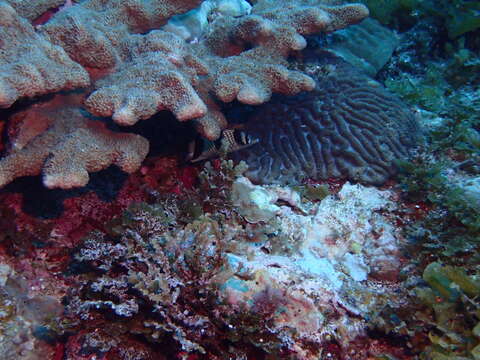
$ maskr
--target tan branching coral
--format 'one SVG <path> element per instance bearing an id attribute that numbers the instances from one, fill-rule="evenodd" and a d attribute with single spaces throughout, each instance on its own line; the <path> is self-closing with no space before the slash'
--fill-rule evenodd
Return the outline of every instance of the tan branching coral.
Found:
<path id="1" fill-rule="evenodd" d="M 20 17 L 11 6 L 4 2 L 0 1 L 0 64 L 1 68 L 0 77 L 0 108 L 10 106 L 20 97 L 30 97 L 58 91 L 88 86 L 90 82 L 88 74 L 80 65 L 72 61 L 61 47 L 53 45 L 42 36 L 36 33 L 31 24 L 26 20 Z"/>
<path id="2" fill-rule="evenodd" d="M 207 0 L 199 11 L 200 0 L 86 0 L 61 6 L 52 18 L 35 28 L 4 1 L 0 1 L 0 32 L 5 33 L 0 42 L 0 64 L 6 68 L 0 75 L 0 107 L 8 107 L 21 97 L 31 97 L 90 85 L 88 70 L 94 81 L 84 102 L 69 108 L 48 109 L 48 116 L 42 106 L 33 110 L 40 120 L 26 121 L 22 131 L 9 139 L 14 146 L 0 164 L 0 187 L 20 176 L 43 173 L 45 186 L 67 188 L 84 185 L 88 180 L 88 173 L 116 164 L 126 171 L 134 171 L 147 153 L 146 139 L 130 135 L 113 133 L 99 122 L 87 120 L 80 112 L 82 105 L 93 115 L 112 118 L 119 125 L 132 125 L 163 110 L 171 111 L 179 121 L 194 120 L 199 134 L 214 141 L 228 125 L 221 109 L 221 103 L 236 101 L 254 106 L 268 101 L 273 93 L 292 95 L 313 89 L 316 83 L 308 76 L 290 67 L 287 58 L 292 52 L 303 49 L 306 45 L 303 35 L 337 30 L 360 21 L 369 14 L 363 4 L 340 5 L 330 0 L 258 1 L 252 6 L 245 1 Z M 8 1 L 29 20 L 36 18 L 39 11 L 25 12 L 25 1 Z M 39 3 L 37 8 L 48 10 L 59 5 L 52 0 Z M 187 38 L 175 30 L 192 25 L 192 21 L 197 22 Z M 17 117 L 27 116 L 22 111 Z"/>
<path id="3" fill-rule="evenodd" d="M 47 23 L 41 27 L 41 31 L 50 38 L 52 42 L 63 47 L 72 58 L 83 66 L 104 69 L 110 69 L 127 59 L 130 53 L 127 46 L 130 42 L 124 40 L 131 34 L 145 33 L 150 30 L 158 28 L 165 24 L 172 15 L 185 12 L 197 6 L 202 0 L 174 0 L 166 1 L 150 0 L 146 1 L 132 0 L 125 1 L 119 0 L 87 0 L 58 13 Z"/>
<path id="4" fill-rule="evenodd" d="M 198 82 L 198 74 L 204 74 L 208 71 L 203 64 L 191 54 L 190 50 L 185 42 L 176 35 L 159 30 L 155 30 L 144 36 L 130 35 L 123 44 L 129 53 L 116 72 L 97 82 L 96 86 L 100 88 L 86 100 L 86 107 L 97 116 L 112 116 L 115 121 L 122 125 L 132 125 L 140 119 L 145 119 L 153 115 L 160 110 L 168 109 L 181 121 L 204 115 L 207 110 L 206 106 L 193 88 Z"/>
<path id="5" fill-rule="evenodd" d="M 6 0 L 16 11 L 19 15 L 31 21 L 36 19 L 49 10 L 57 8 L 65 4 L 67 2 L 64 0 L 37 0 L 33 1 L 25 0 Z"/>
<path id="6" fill-rule="evenodd" d="M 95 84 L 96 89 L 86 103 L 88 110 L 97 115 L 110 116 L 120 124 L 126 125 L 151 116 L 162 109 L 169 109 L 181 120 L 197 119 L 199 132 L 209 139 L 217 139 L 227 123 L 215 105 L 216 99 L 226 102 L 236 100 L 249 104 L 260 104 L 268 101 L 273 91 L 292 96 L 301 91 L 314 89 L 314 81 L 301 73 L 288 70 L 285 57 L 292 51 L 300 50 L 307 45 L 302 35 L 325 31 L 333 31 L 359 21 L 368 15 L 368 10 L 361 4 L 330 6 L 317 1 L 297 1 L 287 4 L 262 0 L 254 5 L 250 15 L 243 16 L 238 19 L 230 16 L 220 16 L 211 23 L 205 35 L 195 44 L 187 44 L 180 36 L 160 30 L 141 36 L 132 35 L 160 26 L 174 12 L 165 10 L 168 16 L 161 15 L 154 20 L 143 13 L 134 0 L 121 4 L 115 1 L 103 2 L 89 0 L 60 14 L 42 28 L 53 42 L 62 45 L 70 55 L 84 66 L 107 69 L 115 67 L 115 72 Z M 282 10 L 280 15 L 279 6 L 283 6 Z"/>
<path id="7" fill-rule="evenodd" d="M 89 178 L 88 173 L 98 171 L 114 164 L 129 173 L 136 171 L 146 156 L 149 148 L 148 141 L 139 135 L 124 133 L 116 133 L 107 129 L 104 123 L 87 118 L 78 107 L 68 104 L 64 106 L 57 106 L 63 102 L 69 102 L 69 98 L 60 97 L 42 105 L 36 105 L 31 108 L 14 115 L 10 121 L 17 125 L 16 138 L 7 156 L 0 161 L 0 187 L 19 177 L 43 174 L 43 181 L 45 186 L 51 188 L 68 188 L 87 185 Z"/>

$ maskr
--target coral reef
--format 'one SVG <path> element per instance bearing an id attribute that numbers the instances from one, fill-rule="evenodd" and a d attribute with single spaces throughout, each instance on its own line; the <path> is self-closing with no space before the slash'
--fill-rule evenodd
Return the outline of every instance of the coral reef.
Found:
<path id="1" fill-rule="evenodd" d="M 35 28 L 19 15 L 7 3 L 2 2 L 5 31 L 15 37 L 2 41 L 2 63 L 8 64 L 0 89 L 0 106 L 8 107 L 21 97 L 29 97 L 65 90 L 88 87 L 84 107 L 94 115 L 111 118 L 120 125 L 132 125 L 163 110 L 169 110 L 180 121 L 194 120 L 198 131 L 205 139 L 216 140 L 228 125 L 219 103 L 236 100 L 246 104 L 260 104 L 268 101 L 273 93 L 293 95 L 305 90 L 312 90 L 315 84 L 309 76 L 290 68 L 286 57 L 306 46 L 304 35 L 338 30 L 360 21 L 368 15 L 368 9 L 362 4 L 334 4 L 330 2 L 298 0 L 294 2 L 275 2 L 263 0 L 250 5 L 244 1 L 209 1 L 196 8 L 202 1 L 112 1 L 89 0 L 76 3 L 69 2 L 59 8 L 56 2 L 38 3 L 29 13 L 25 9 L 25 2 L 12 1 L 12 5 L 32 21 L 41 10 L 56 8 L 57 12 Z M 66 170 L 63 176 L 57 168 L 54 178 L 47 174 L 44 178 L 47 186 L 67 188 L 84 185 L 89 178 L 82 170 Z M 2 176 L 2 185 L 20 176 L 39 172 L 45 157 L 36 157 L 30 151 L 30 162 L 36 164 L 30 171 L 20 170 L 13 175 L 8 158 L 1 161 L 5 172 Z M 125 151 L 132 155 L 136 147 L 138 153 L 126 164 L 119 160 L 122 166 L 131 173 L 145 156 L 145 144 L 135 144 L 130 137 L 126 142 L 133 144 Z M 108 139 L 112 134 L 99 129 L 91 128 L 81 136 L 92 136 L 105 147 L 111 147 L 117 139 Z M 118 150 L 102 155 L 110 159 L 85 167 L 87 172 L 97 171 L 118 160 Z M 58 150 L 65 159 L 70 156 L 71 145 Z M 60 138 L 70 137 L 68 132 L 56 136 Z M 191 35 L 182 35 L 181 28 Z M 102 134 L 94 134 L 98 129 Z"/>
<path id="2" fill-rule="evenodd" d="M 57 95 L 57 97 L 43 104 L 35 104 L 31 108 L 15 114 L 10 121 L 16 126 L 15 136 L 11 136 L 12 146 L 6 157 L 0 162 L 0 187 L 21 176 L 43 175 L 43 184 L 49 188 L 69 188 L 83 186 L 89 182 L 89 172 L 96 172 L 114 164 L 127 173 L 131 173 L 139 169 L 148 152 L 148 141 L 139 135 L 123 133 L 116 133 L 107 129 L 101 121 L 90 119 L 80 112 L 80 108 L 74 105 L 79 102 L 63 96 Z"/>
<path id="3" fill-rule="evenodd" d="M 69 355 L 90 354 L 110 356 L 119 338 L 132 339 L 140 335 L 149 341 L 144 343 L 148 348 L 160 343 L 167 359 L 180 352 L 185 358 L 189 353 L 204 354 L 205 359 L 221 359 L 230 357 L 251 358 L 255 351 L 278 358 L 315 359 L 334 342 L 340 345 L 333 359 L 342 358 L 356 338 L 365 334 L 368 318 L 376 316 L 388 303 L 391 307 L 397 300 L 391 292 L 402 262 L 398 249 L 401 238 L 385 214 L 395 210 L 391 192 L 345 184 L 336 196 L 330 195 L 322 201 L 313 203 L 302 198 L 293 190 L 276 186 L 262 187 L 252 185 L 241 175 L 245 170 L 244 164 L 234 167 L 232 162 L 223 162 L 219 167 L 208 165 L 200 175 L 202 181 L 199 190 L 187 194 L 187 198 L 167 196 L 161 203 L 134 205 L 102 231 L 91 234 L 75 254 L 72 270 L 85 273 L 78 287 L 72 287 L 67 299 L 66 323 L 74 324 L 76 318 L 82 321 L 68 330 L 81 329 L 82 337 L 76 352 Z M 272 216 L 245 220 L 241 214 L 258 213 L 268 197 Z M 235 199 L 240 191 L 253 202 L 239 202 Z M 269 196 L 253 196 L 261 192 Z M 243 184 L 241 191 L 236 184 Z"/>
<path id="4" fill-rule="evenodd" d="M 76 286 L 77 277 L 65 276 L 75 247 L 82 243 L 84 236 L 93 230 L 102 229 L 113 216 L 121 214 L 130 204 L 149 200 L 154 192 L 163 192 L 180 194 L 184 188 L 190 188 L 197 173 L 194 168 L 180 169 L 176 160 L 172 158 L 152 158 L 147 160 L 140 171 L 128 177 L 111 199 L 104 199 L 113 186 L 112 171 L 93 175 L 88 187 L 74 190 L 47 189 L 32 180 L 28 185 L 30 194 L 16 194 L 4 191 L 0 193 L 0 285 L 0 344 L 3 360 L 26 359 L 86 359 L 82 355 L 72 356 L 81 340 L 82 331 L 74 336 L 68 332 L 62 337 L 58 337 L 60 323 L 64 329 L 69 329 L 69 323 L 61 323 L 53 315 L 63 312 L 62 297 L 66 295 L 65 290 Z M 141 355 L 148 359 L 160 359 L 156 354 L 137 341 L 125 338 L 118 334 L 110 333 L 112 352 L 120 359 L 131 359 Z M 31 195 L 40 207 L 35 216 L 29 215 L 23 207 L 32 206 Z M 50 207 L 56 203 L 59 208 L 63 205 L 65 210 L 53 218 Z M 100 175 L 107 178 L 99 179 Z M 94 342 L 94 336 L 89 341 Z"/>
<path id="5" fill-rule="evenodd" d="M 376 325 L 382 332 L 408 336 L 413 356 L 420 359 L 477 359 L 479 349 L 478 324 L 480 320 L 478 302 L 479 225 L 478 181 L 479 138 L 478 53 L 478 23 L 474 20 L 476 3 L 460 1 L 395 1 L 387 3 L 397 8 L 384 21 L 401 31 L 399 47 L 391 62 L 379 75 L 389 89 L 397 94 L 407 103 L 415 107 L 418 118 L 426 133 L 426 142 L 410 162 L 401 162 L 399 177 L 405 222 L 404 234 L 410 245 L 404 249 L 413 256 L 409 267 L 415 271 L 405 278 L 403 286 L 408 292 L 406 308 L 387 311 Z M 372 13 L 382 15 L 382 10 L 392 10 L 386 7 L 372 8 Z M 387 2 L 370 2 L 378 4 Z"/>
<path id="6" fill-rule="evenodd" d="M 0 32 L 2 36 L 0 44 L 0 63 L 2 67 L 0 75 L 0 108 L 10 107 L 18 98 L 26 96 L 31 97 L 48 93 L 88 86 L 90 82 L 88 73 L 78 64 L 71 60 L 62 48 L 54 45 L 35 31 L 32 25 L 26 20 L 20 17 L 11 6 L 4 2 L 0 2 Z"/>
<path id="7" fill-rule="evenodd" d="M 229 102 L 235 99 L 248 104 L 259 104 L 267 101 L 273 92 L 292 94 L 313 88 L 313 81 L 300 73 L 288 70 L 284 59 L 292 50 L 300 50 L 307 44 L 301 35 L 324 31 L 333 31 L 365 18 L 367 10 L 359 5 L 303 7 L 296 3 L 281 9 L 285 16 L 279 16 L 275 8 L 280 5 L 265 1 L 254 4 L 250 14 L 237 18 L 222 16 L 212 22 L 207 36 L 196 44 L 183 44 L 184 40 L 171 33 L 160 30 L 151 32 L 145 36 L 135 36 L 122 32 L 122 43 L 116 44 L 107 37 L 112 36 L 110 27 L 98 28 L 103 25 L 100 18 L 96 22 L 99 34 L 92 39 L 102 39 L 85 49 L 85 40 L 73 43 L 65 36 L 68 16 L 66 12 L 43 27 L 55 43 L 59 43 L 66 47 L 71 56 L 85 66 L 108 68 L 116 66 L 119 70 L 96 84 L 96 89 L 85 103 L 90 112 L 102 116 L 112 116 L 119 124 L 130 124 L 152 115 L 162 108 L 172 110 L 179 120 L 197 119 L 198 128 L 202 135 L 210 139 L 218 138 L 226 123 L 210 93 L 223 102 Z M 82 13 L 72 8 L 71 12 L 78 18 L 77 22 L 89 22 L 90 17 L 83 19 Z M 134 23 L 130 27 L 132 32 L 146 31 L 145 27 L 139 30 Z M 103 64 L 97 61 L 98 56 L 109 61 Z M 115 14 L 114 19 L 122 18 L 122 14 Z M 83 37 L 89 33 L 82 32 Z"/>
<path id="8" fill-rule="evenodd" d="M 416 253 L 421 254 L 421 258 L 432 258 L 432 249 L 436 249 L 434 258 L 458 266 L 469 266 L 479 261 L 475 255 L 478 243 L 480 225 L 478 221 L 480 210 L 475 193 L 475 184 L 480 172 L 478 165 L 480 157 L 480 116 L 480 98 L 477 91 L 479 58 L 473 48 L 476 43 L 468 43 L 465 39 L 443 44 L 445 40 L 441 35 L 445 30 L 444 26 L 420 23 L 402 34 L 398 53 L 382 75 L 388 88 L 399 95 L 405 102 L 415 107 L 420 122 L 425 131 L 427 140 L 422 150 L 409 162 L 400 163 L 400 181 L 403 192 L 403 200 L 412 203 L 421 202 L 430 210 L 410 227 L 408 233 L 417 246 Z M 424 48 L 423 43 L 427 41 L 436 49 L 432 54 L 431 46 Z M 468 253 L 474 256 L 463 257 Z"/>
<path id="9" fill-rule="evenodd" d="M 38 0 L 33 2 L 24 0 L 6 0 L 6 2 L 10 4 L 20 16 L 29 20 L 32 21 L 38 18 L 49 11 L 59 7 L 65 4 L 66 0 Z"/>
<path id="10" fill-rule="evenodd" d="M 306 71 L 317 77 L 318 85 L 314 91 L 291 98 L 278 98 L 254 113 L 245 127 L 245 131 L 251 136 L 258 140 L 257 144 L 238 154 L 238 157 L 245 159 L 250 167 L 248 176 L 258 182 L 266 183 L 277 182 L 287 182 L 304 178 L 325 179 L 332 177 L 346 178 L 368 184 L 382 184 L 396 171 L 395 160 L 408 158 L 409 151 L 415 146 L 420 135 L 420 130 L 414 117 L 397 98 L 388 92 L 380 85 L 337 58 L 323 53 L 323 62 L 304 65 Z"/>
<path id="11" fill-rule="evenodd" d="M 97 359 L 136 360 L 241 360 L 478 360 L 480 356 L 480 92 L 478 0 L 364 0 L 383 27 L 374 21 L 347 27 L 366 15 L 366 7 L 341 0 L 65 0 L 0 0 L 0 151 L 0 357 L 9 360 L 90 360 Z M 224 159 L 227 155 L 250 160 L 250 164 Z M 202 166 L 197 162 L 219 156 Z M 205 143 L 205 150 L 191 144 Z M 181 161 L 179 151 L 189 152 Z"/>

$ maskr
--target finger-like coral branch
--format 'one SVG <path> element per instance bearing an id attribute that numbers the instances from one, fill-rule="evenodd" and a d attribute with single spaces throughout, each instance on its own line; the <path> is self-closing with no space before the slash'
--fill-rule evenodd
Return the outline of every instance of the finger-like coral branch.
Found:
<path id="1" fill-rule="evenodd" d="M 61 47 L 53 45 L 42 36 L 36 33 L 32 25 L 18 15 L 13 8 L 4 2 L 0 1 L 0 64 L 1 68 L 0 77 L 0 108 L 10 106 L 18 99 L 22 97 L 31 97 L 48 93 L 88 86 L 90 82 L 88 74 L 80 65 L 72 61 Z"/>
<path id="2" fill-rule="evenodd" d="M 149 148 L 147 140 L 138 135 L 123 133 L 116 133 L 107 129 L 102 122 L 90 119 L 84 116 L 78 107 L 71 106 L 57 107 L 57 103 L 63 100 L 57 99 L 51 102 L 26 110 L 15 115 L 11 121 L 17 123 L 20 128 L 17 135 L 18 141 L 13 143 L 17 146 L 10 150 L 9 154 L 0 161 L 0 187 L 19 177 L 43 174 L 43 183 L 50 188 L 69 188 L 87 185 L 89 178 L 88 173 L 102 170 L 113 164 L 117 165 L 123 170 L 129 173 L 136 171 L 147 154 Z M 36 131 L 32 129 L 31 124 L 37 124 Z"/>

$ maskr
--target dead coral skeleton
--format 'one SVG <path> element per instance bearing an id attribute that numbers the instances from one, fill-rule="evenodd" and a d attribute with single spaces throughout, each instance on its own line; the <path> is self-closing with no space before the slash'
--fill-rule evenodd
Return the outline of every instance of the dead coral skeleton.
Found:
<path id="1" fill-rule="evenodd" d="M 247 170 L 244 164 L 234 166 L 232 161 L 224 161 L 216 168 L 207 163 L 200 177 L 201 185 L 184 200 L 176 198 L 177 205 L 147 204 L 135 205 L 109 226 L 105 232 L 92 234 L 75 255 L 75 268 L 86 270 L 83 282 L 68 295 L 67 317 L 82 320 L 78 325 L 88 333 L 96 330 L 100 323 L 106 326 L 126 326 L 123 336 L 141 335 L 153 343 L 169 342 L 173 339 L 178 351 L 208 354 L 224 358 L 233 354 L 246 356 L 244 350 L 252 346 L 281 358 L 287 353 L 299 359 L 315 359 L 334 334 L 338 334 L 338 341 L 345 350 L 356 336 L 364 336 L 368 318 L 377 316 L 385 306 L 394 306 L 399 299 L 391 294 L 399 268 L 398 235 L 382 212 L 393 210 L 389 192 L 346 183 L 337 195 L 329 195 L 320 202 L 310 203 L 288 188 L 249 185 L 241 175 Z M 243 181 L 243 199 L 250 198 L 250 202 L 237 202 L 232 188 Z M 187 210 L 195 197 L 205 199 L 199 212 Z"/>

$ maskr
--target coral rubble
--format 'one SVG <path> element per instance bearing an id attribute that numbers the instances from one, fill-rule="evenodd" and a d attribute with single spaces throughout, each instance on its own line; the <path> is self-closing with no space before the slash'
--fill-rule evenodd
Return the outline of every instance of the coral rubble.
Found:
<path id="1" fill-rule="evenodd" d="M 85 354 L 109 354 L 113 346 L 105 347 L 111 341 L 108 333 L 98 333 L 98 327 L 106 327 L 126 338 L 142 334 L 149 344 L 173 342 L 171 349 L 165 351 L 165 356 L 172 356 L 168 351 L 203 354 L 205 359 L 222 359 L 234 356 L 245 358 L 256 348 L 277 358 L 314 359 L 334 340 L 340 345 L 339 353 L 348 353 L 349 346 L 358 337 L 364 336 L 369 318 L 374 317 L 387 305 L 392 306 L 401 299 L 392 294 L 402 262 L 398 249 L 402 238 L 385 214 L 395 210 L 391 192 L 346 183 L 336 196 L 329 196 L 319 203 L 306 202 L 293 190 L 276 186 L 262 187 L 253 185 L 240 175 L 246 169 L 224 162 L 220 169 L 207 166 L 203 173 L 201 191 L 189 194 L 187 199 L 169 197 L 160 204 L 136 204 L 103 231 L 91 234 L 77 250 L 73 268 L 85 272 L 84 279 L 67 297 L 67 319 L 81 319 L 79 326 L 85 337 L 78 351 Z M 208 193 L 209 205 L 204 204 L 204 213 L 193 210 L 196 198 L 205 199 Z M 268 197 L 270 216 L 258 218 L 246 215 L 260 213 Z M 252 202 L 236 201 L 241 191 L 241 198 L 251 198 Z M 96 336 L 96 347 L 87 340 L 92 336 Z M 289 201 L 286 206 L 274 199 Z"/>

